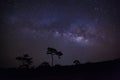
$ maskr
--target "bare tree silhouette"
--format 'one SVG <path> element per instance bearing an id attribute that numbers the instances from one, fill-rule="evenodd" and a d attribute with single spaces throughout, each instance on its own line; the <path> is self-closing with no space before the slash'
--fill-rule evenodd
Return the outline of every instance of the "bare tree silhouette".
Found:
<path id="1" fill-rule="evenodd" d="M 19 66 L 19 68 L 27 68 L 28 69 L 32 63 L 32 58 L 28 56 L 30 55 L 27 54 L 25 54 L 22 56 L 15 57 L 17 58 L 15 59 L 23 63 L 22 64 L 22 65 Z"/>
<path id="2" fill-rule="evenodd" d="M 60 58 L 63 54 L 60 50 L 59 53 L 56 49 L 48 47 L 47 50 L 47 54 L 50 54 L 51 56 L 52 61 L 51 64 L 53 67 L 53 56 L 56 55 L 57 55 L 59 59 L 60 59 Z"/>

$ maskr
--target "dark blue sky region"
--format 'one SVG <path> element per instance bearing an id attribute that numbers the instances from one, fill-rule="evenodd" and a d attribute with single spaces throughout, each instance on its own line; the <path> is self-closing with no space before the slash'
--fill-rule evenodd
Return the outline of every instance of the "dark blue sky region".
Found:
<path id="1" fill-rule="evenodd" d="M 64 54 L 60 60 L 56 57 L 55 58 L 55 64 L 69 65 L 72 64 L 73 60 L 78 59 L 82 63 L 91 62 L 95 62 L 108 60 L 115 59 L 120 57 L 119 50 L 120 26 L 120 22 L 119 24 L 120 18 L 120 4 L 119 0 L 6 0 L 2 1 L 2 9 L 3 9 L 1 29 L 2 35 L 2 42 L 1 40 L 2 47 L 1 58 L 0 56 L 2 66 L 17 66 L 18 63 L 15 61 L 15 57 L 19 55 L 22 55 L 26 53 L 32 56 L 34 61 L 34 65 L 36 66 L 40 64 L 41 62 L 46 61 L 50 62 L 50 56 L 46 54 L 47 48 L 47 47 L 51 47 L 55 48 L 60 51 Z"/>

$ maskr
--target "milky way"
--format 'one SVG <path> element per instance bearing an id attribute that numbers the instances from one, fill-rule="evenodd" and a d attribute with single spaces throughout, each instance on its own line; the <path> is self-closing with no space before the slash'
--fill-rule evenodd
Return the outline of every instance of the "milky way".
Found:
<path id="1" fill-rule="evenodd" d="M 46 54 L 46 51 L 47 47 L 52 47 L 63 52 L 63 54 L 64 54 L 60 60 L 55 57 L 55 64 L 69 65 L 72 64 L 73 60 L 78 59 L 81 63 L 92 62 L 108 60 L 114 59 L 120 57 L 119 50 L 119 42 L 120 22 L 119 24 L 120 18 L 119 5 L 119 1 L 115 0 L 62 0 L 57 0 L 59 1 L 53 0 L 6 0 L 2 2 L 3 15 L 2 13 L 2 22 L 4 22 L 0 25 L 2 26 L 1 30 L 2 34 L 2 44 L 3 49 L 1 53 L 1 61 L 2 66 L 10 66 L 12 63 L 12 66 L 16 66 L 17 62 L 15 61 L 15 57 L 22 54 L 27 53 L 33 57 L 35 66 L 39 65 L 41 62 L 46 61 L 50 62 L 50 56 Z"/>

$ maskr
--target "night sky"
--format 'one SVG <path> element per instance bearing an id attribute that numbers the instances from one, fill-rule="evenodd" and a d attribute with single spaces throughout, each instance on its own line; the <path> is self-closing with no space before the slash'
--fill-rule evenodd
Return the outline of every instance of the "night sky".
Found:
<path id="1" fill-rule="evenodd" d="M 1 1 L 1 3 L 2 8 L 0 17 L 1 17 L 0 29 L 1 33 L 1 42 L 0 42 L 2 51 L 0 53 L 0 67 L 11 67 L 16 66 L 19 64 L 15 59 L 15 57 L 20 55 L 20 56 L 27 53 L 28 54 L 32 57 L 33 57 L 34 64 L 32 64 L 36 66 L 40 65 L 43 61 L 51 62 L 51 58 L 49 54 L 48 56 L 46 53 L 48 47 L 51 47 L 63 52 L 64 55 L 59 60 L 57 56 L 54 56 L 54 63 L 56 64 L 67 65 L 71 65 L 75 59 L 79 60 L 82 63 L 92 62 L 96 62 L 110 60 L 120 58 L 120 42 L 119 44 L 120 38 L 120 4 L 119 0 L 5 0 Z"/>

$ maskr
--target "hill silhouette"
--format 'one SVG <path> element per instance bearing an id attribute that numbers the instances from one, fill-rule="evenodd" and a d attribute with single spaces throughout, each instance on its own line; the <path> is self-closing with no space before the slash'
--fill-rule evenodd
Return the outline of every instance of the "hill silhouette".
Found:
<path id="1" fill-rule="evenodd" d="M 17 69 L 16 68 L 2 69 L 1 67 L 0 72 L 0 79 L 3 80 L 3 79 L 6 80 L 11 80 L 9 79 L 16 80 L 103 80 L 101 79 L 106 80 L 120 80 L 120 75 L 119 77 L 120 71 L 120 59 L 116 59 L 116 60 L 107 61 L 95 63 L 90 63 L 75 65 L 69 65 L 63 66 L 59 65 L 53 66 L 48 66 L 48 63 L 47 62 L 42 64 L 42 66 L 40 66 L 35 69 L 34 68 L 28 69 Z"/>

